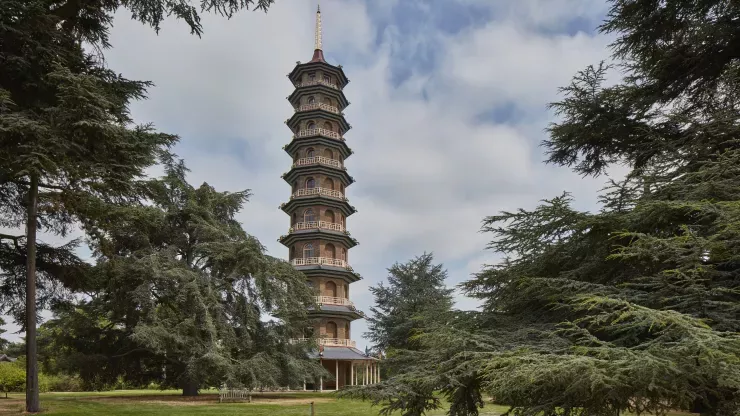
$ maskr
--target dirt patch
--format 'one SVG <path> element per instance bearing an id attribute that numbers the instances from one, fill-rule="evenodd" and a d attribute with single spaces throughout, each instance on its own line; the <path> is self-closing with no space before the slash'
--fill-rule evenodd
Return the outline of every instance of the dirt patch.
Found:
<path id="1" fill-rule="evenodd" d="M 8 398 L 0 397 L 0 415 L 11 414 L 17 414 L 23 412 L 25 403 L 25 400 L 23 399 Z"/>

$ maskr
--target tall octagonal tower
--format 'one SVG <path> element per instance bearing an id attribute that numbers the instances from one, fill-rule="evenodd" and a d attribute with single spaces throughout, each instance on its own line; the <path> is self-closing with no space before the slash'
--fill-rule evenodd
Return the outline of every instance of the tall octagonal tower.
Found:
<path id="1" fill-rule="evenodd" d="M 359 243 L 347 231 L 347 218 L 357 211 L 349 203 L 344 191 L 355 181 L 347 172 L 345 161 L 354 152 L 346 145 L 345 134 L 351 127 L 344 117 L 343 111 L 349 104 L 342 90 L 349 82 L 340 65 L 330 65 L 324 58 L 322 47 L 321 9 L 316 12 L 315 48 L 312 59 L 306 63 L 299 62 L 288 76 L 295 88 L 288 98 L 294 109 L 294 114 L 285 122 L 293 134 L 291 142 L 283 148 L 292 157 L 293 163 L 290 170 L 281 177 L 292 186 L 292 190 L 289 202 L 282 204 L 281 209 L 290 216 L 290 230 L 278 240 L 289 249 L 289 260 L 294 267 L 305 274 L 309 285 L 315 289 L 318 308 L 309 311 L 314 323 L 307 336 L 316 336 L 320 349 L 312 355 L 335 377 L 312 384 L 314 389 L 338 389 L 346 385 L 377 383 L 379 376 L 377 360 L 360 352 L 351 337 L 351 322 L 365 317 L 350 300 L 350 284 L 362 279 L 349 265 L 348 251 Z"/>

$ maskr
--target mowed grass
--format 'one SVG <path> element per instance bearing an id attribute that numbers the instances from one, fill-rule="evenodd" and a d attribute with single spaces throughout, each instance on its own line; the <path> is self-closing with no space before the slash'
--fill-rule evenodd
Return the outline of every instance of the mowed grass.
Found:
<path id="1" fill-rule="evenodd" d="M 52 393 L 41 394 L 41 403 L 44 415 L 65 416 L 163 416 L 220 415 L 277 416 L 310 415 L 310 403 L 314 402 L 316 416 L 378 416 L 379 407 L 372 407 L 370 403 L 355 400 L 339 399 L 330 392 L 255 393 L 252 403 L 218 403 L 218 397 L 214 391 L 207 391 L 195 398 L 182 397 L 180 391 L 170 390 L 165 391 L 147 390 L 125 390 L 106 392 Z M 0 398 L 0 415 L 24 414 L 24 394 L 10 394 L 8 399 Z M 496 416 L 505 412 L 509 407 L 487 404 L 481 411 L 480 416 Z M 430 416 L 446 415 L 446 408 L 426 413 Z M 666 416 L 695 416 L 689 413 L 681 413 L 675 412 Z"/>
<path id="2" fill-rule="evenodd" d="M 186 398 L 181 396 L 179 391 L 124 390 L 126 391 L 71 393 L 49 393 L 41 394 L 41 406 L 45 415 L 64 416 L 127 416 L 224 415 L 275 416 L 310 415 L 310 403 L 314 402 L 316 416 L 377 416 L 379 409 L 366 402 L 336 398 L 333 393 L 296 392 L 292 393 L 255 393 L 252 403 L 218 403 L 218 396 L 212 391 L 205 392 L 195 398 Z M 23 414 L 24 400 L 23 394 L 11 394 L 8 399 L 0 398 L 0 415 Z M 480 415 L 493 416 L 502 414 L 507 408 L 503 406 L 486 405 Z M 427 413 L 431 415 L 445 415 L 446 409 Z"/>

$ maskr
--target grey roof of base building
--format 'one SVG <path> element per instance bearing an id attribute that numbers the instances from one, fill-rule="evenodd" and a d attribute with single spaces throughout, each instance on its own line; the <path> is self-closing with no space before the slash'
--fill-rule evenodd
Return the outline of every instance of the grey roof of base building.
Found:
<path id="1" fill-rule="evenodd" d="M 318 358 L 334 360 L 365 360 L 374 361 L 378 360 L 377 358 L 368 356 L 363 353 L 358 349 L 350 347 L 323 347 L 323 354 L 320 355 L 318 351 L 313 351 L 308 354 L 310 358 L 318 359 Z"/>
<path id="2" fill-rule="evenodd" d="M 14 362 L 18 359 L 10 357 L 4 354 L 0 354 L 0 362 Z"/>

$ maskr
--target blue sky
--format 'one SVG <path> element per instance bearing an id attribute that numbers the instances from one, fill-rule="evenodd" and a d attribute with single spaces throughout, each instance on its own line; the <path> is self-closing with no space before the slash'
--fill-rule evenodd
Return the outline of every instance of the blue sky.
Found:
<path id="1" fill-rule="evenodd" d="M 349 262 L 365 278 L 352 286 L 352 300 L 367 312 L 372 301 L 367 288 L 385 279 L 387 267 L 428 251 L 447 267 L 451 287 L 500 257 L 484 249 L 490 237 L 478 232 L 482 218 L 500 211 L 534 207 L 541 199 L 572 191 L 581 210 L 596 210 L 596 194 L 607 178 L 584 179 L 564 168 L 544 165 L 541 143 L 547 123 L 554 120 L 545 105 L 558 98 L 557 88 L 566 84 L 576 71 L 607 58 L 610 39 L 594 32 L 607 11 L 606 3 L 595 0 L 322 0 L 325 55 L 331 63 L 342 64 L 351 81 L 345 92 L 351 104 L 345 113 L 353 128 L 345 137 L 355 153 L 345 164 L 357 182 L 347 189 L 347 196 L 359 212 L 348 219 L 347 226 L 360 245 L 349 252 Z M 130 78 L 151 80 L 157 85 L 150 90 L 149 100 L 134 104 L 133 114 L 137 121 L 154 123 L 159 129 L 182 136 L 177 151 L 191 168 L 190 180 L 197 185 L 205 181 L 223 190 L 252 189 L 254 196 L 239 217 L 247 231 L 259 238 L 273 255 L 287 258 L 287 250 L 275 240 L 288 229 L 289 219 L 277 206 L 288 199 L 290 189 L 279 176 L 290 167 L 290 157 L 281 150 L 291 137 L 284 123 L 293 110 L 285 98 L 293 89 L 286 76 L 298 61 L 308 61 L 312 55 L 315 0 L 278 0 L 268 14 L 243 12 L 228 21 L 212 16 L 205 17 L 203 39 L 191 36 L 183 23 L 167 21 L 159 35 L 129 19 L 127 11 L 118 14 L 111 38 L 114 48 L 105 53 L 110 66 Z M 363 348 L 364 321 L 353 323 L 353 336 Z M 458 308 L 476 308 L 474 301 L 458 295 Z"/>

